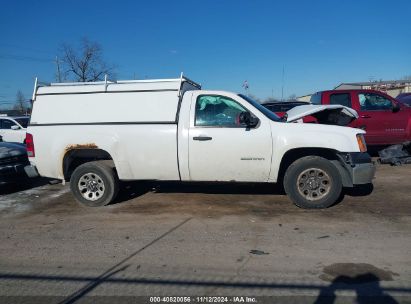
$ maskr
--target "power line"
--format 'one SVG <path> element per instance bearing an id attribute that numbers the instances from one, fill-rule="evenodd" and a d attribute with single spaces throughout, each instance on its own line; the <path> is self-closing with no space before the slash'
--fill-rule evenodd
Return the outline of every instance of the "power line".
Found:
<path id="1" fill-rule="evenodd" d="M 6 94 L 2 93 L 4 94 L 0 94 L 0 99 L 11 99 L 15 98 L 15 95 Z M 33 93 L 29 92 L 22 92 L 24 96 L 29 96 Z"/>
<path id="2" fill-rule="evenodd" d="M 0 103 L 13 103 L 18 102 L 18 100 L 0 100 Z M 22 101 L 24 102 L 31 102 L 31 99 L 26 99 L 24 100 Z"/>
<path id="3" fill-rule="evenodd" d="M 40 58 L 28 56 L 15 55 L 11 54 L 0 54 L 0 59 L 9 60 L 14 60 L 28 62 L 53 62 L 53 60 L 52 59 Z"/>
<path id="4" fill-rule="evenodd" d="M 43 49 L 34 48 L 20 45 L 9 44 L 5 43 L 0 43 L 0 47 L 4 48 L 13 49 L 19 51 L 25 50 L 30 52 L 31 53 L 41 53 L 48 56 L 52 56 L 52 53 Z"/>

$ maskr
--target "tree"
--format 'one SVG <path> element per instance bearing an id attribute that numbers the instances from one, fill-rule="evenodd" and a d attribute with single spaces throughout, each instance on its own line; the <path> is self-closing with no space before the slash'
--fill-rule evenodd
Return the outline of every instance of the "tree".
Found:
<path id="1" fill-rule="evenodd" d="M 27 108 L 26 104 L 26 100 L 23 93 L 22 94 L 21 90 L 18 90 L 16 96 L 16 100 L 15 105 L 13 109 L 18 111 L 22 114 L 24 114 L 26 112 Z"/>
<path id="2" fill-rule="evenodd" d="M 263 103 L 266 103 L 279 102 L 279 100 L 275 98 L 271 97 L 269 97 L 265 99 Z"/>
<path id="3" fill-rule="evenodd" d="M 77 51 L 73 46 L 64 43 L 61 47 L 61 66 L 58 58 L 56 59 L 57 69 L 57 79 L 72 80 L 80 82 L 86 82 L 103 80 L 106 74 L 112 79 L 114 76 L 114 71 L 115 67 L 105 62 L 102 55 L 102 48 L 99 43 L 91 41 L 87 38 L 83 38 Z"/>
<path id="4" fill-rule="evenodd" d="M 296 101 L 297 97 L 296 94 L 292 94 L 288 97 L 287 101 Z"/>
<path id="5" fill-rule="evenodd" d="M 256 96 L 250 93 L 249 92 L 247 96 L 252 99 L 258 102 L 258 103 L 262 103 L 261 102 L 260 98 L 259 98 Z"/>

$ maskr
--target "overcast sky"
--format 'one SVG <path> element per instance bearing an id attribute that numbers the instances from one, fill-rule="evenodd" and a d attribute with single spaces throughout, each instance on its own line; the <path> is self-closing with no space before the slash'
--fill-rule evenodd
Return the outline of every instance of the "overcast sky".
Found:
<path id="1" fill-rule="evenodd" d="M 116 64 L 118 79 L 147 78 L 177 78 L 181 71 L 208 89 L 219 89 L 241 92 L 244 80 L 248 81 L 251 93 L 259 98 L 281 97 L 282 71 L 284 66 L 284 97 L 294 94 L 302 95 L 325 89 L 330 89 L 342 82 L 367 81 L 371 79 L 397 79 L 411 74 L 411 25 L 410 21 L 411 1 L 360 1 L 356 0 L 278 1 L 241 0 L 235 1 L 214 0 L 190 1 L 93 1 L 89 0 L 61 1 L 40 1 L 2 0 L 0 14 L 0 102 L 14 101 L 17 89 L 21 89 L 28 99 L 31 95 L 35 76 L 44 81 L 54 81 L 55 65 L 53 61 L 58 52 L 59 45 L 64 42 L 75 45 L 83 36 L 101 44 L 107 61 Z"/>

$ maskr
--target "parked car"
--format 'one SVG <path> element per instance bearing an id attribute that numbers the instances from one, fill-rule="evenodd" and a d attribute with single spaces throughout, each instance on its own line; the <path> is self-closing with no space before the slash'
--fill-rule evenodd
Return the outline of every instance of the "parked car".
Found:
<path id="1" fill-rule="evenodd" d="M 401 93 L 403 94 L 399 94 L 396 98 L 397 100 L 406 105 L 410 107 L 411 107 L 411 93 Z"/>
<path id="2" fill-rule="evenodd" d="M 411 140 L 411 109 L 388 95 L 382 92 L 374 90 L 332 90 L 315 93 L 311 97 L 311 104 L 321 104 L 325 105 L 332 104 L 338 104 L 355 109 L 359 115 L 359 119 L 352 122 L 349 126 L 356 128 L 362 129 L 366 131 L 365 138 L 368 145 L 389 145 L 402 143 Z"/>
<path id="3" fill-rule="evenodd" d="M 0 134 L 3 138 L 3 141 L 8 142 L 15 142 L 24 143 L 26 135 L 26 129 L 29 121 L 29 117 L 27 116 L 16 117 L 0 116 Z"/>
<path id="4" fill-rule="evenodd" d="M 277 101 L 279 102 L 268 102 L 261 104 L 264 106 L 281 117 L 283 117 L 286 112 L 293 108 L 297 106 L 303 105 L 307 105 L 309 103 L 305 102 L 295 101 L 283 102 Z"/>
<path id="5" fill-rule="evenodd" d="M 308 115 L 314 115 L 323 120 L 335 120 L 337 116 L 357 118 L 357 112 L 341 105 L 307 105 L 295 107 L 282 119 L 257 102 L 244 95 L 221 91 L 201 90 L 201 86 L 186 78 L 173 79 L 63 84 L 34 87 L 34 105 L 26 139 L 27 150 L 31 165 L 25 168 L 28 175 L 33 177 L 39 175 L 69 181 L 72 192 L 79 202 L 88 206 L 104 206 L 114 200 L 119 188 L 119 180 L 157 180 L 193 182 L 258 182 L 269 183 L 282 182 L 286 192 L 297 206 L 307 208 L 324 208 L 332 205 L 338 200 L 344 187 L 371 183 L 375 172 L 375 167 L 366 151 L 363 130 L 331 125 L 293 123 Z"/>
<path id="6" fill-rule="evenodd" d="M 307 102 L 294 101 L 291 101 L 287 102 L 271 102 L 263 103 L 262 105 L 277 115 L 282 118 L 286 113 L 288 111 L 295 107 L 310 104 Z M 317 122 L 316 119 L 310 116 L 307 116 L 302 119 L 304 123 L 312 123 Z"/>
<path id="7" fill-rule="evenodd" d="M 25 145 L 17 143 L 0 142 L 0 185 L 8 183 L 18 182 L 27 177 L 24 170 L 25 166 L 29 165 L 26 148 Z"/>

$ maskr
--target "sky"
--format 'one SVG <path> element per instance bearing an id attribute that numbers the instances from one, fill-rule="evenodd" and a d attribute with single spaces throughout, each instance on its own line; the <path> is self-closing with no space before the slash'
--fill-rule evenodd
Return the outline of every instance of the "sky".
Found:
<path id="1" fill-rule="evenodd" d="M 285 98 L 293 94 L 299 96 L 325 89 L 332 89 L 340 83 L 374 80 L 395 80 L 411 74 L 411 25 L 410 21 L 411 1 L 350 0 L 282 1 L 247 0 L 157 1 L 55 0 L 49 1 L 0 0 L 0 105 L 6 106 L 15 101 L 17 90 L 21 90 L 27 99 L 31 97 L 35 77 L 47 82 L 55 81 L 56 66 L 54 61 L 63 43 L 75 45 L 84 37 L 101 44 L 105 60 L 117 66 L 116 73 L 117 79 L 178 78 L 181 73 L 202 84 L 203 88 L 242 92 L 242 85 L 247 79 L 250 94 L 262 99 L 270 97 Z"/>

